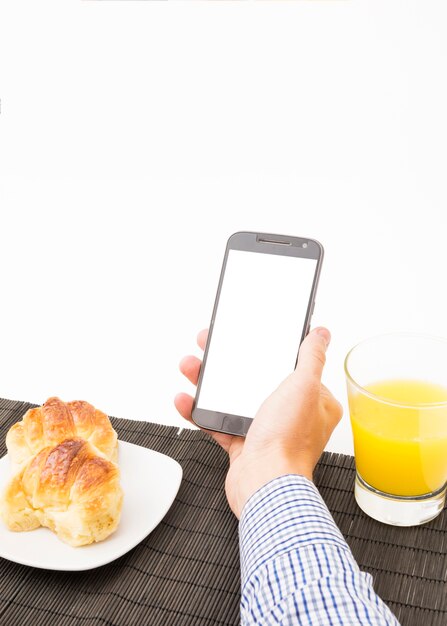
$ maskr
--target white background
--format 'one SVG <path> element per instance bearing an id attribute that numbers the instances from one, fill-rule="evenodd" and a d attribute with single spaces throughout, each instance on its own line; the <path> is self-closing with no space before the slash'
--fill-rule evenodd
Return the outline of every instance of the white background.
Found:
<path id="1" fill-rule="evenodd" d="M 208 324 L 226 240 L 234 230 L 252 230 L 311 237 L 321 240 L 326 252 L 313 322 L 328 326 L 333 334 L 324 380 L 345 406 L 345 416 L 328 449 L 352 451 L 342 361 L 349 348 L 363 338 L 383 331 L 414 330 L 447 336 L 446 266 L 447 150 L 447 6 L 444 1 L 250 2 L 59 2 L 2 0 L 0 11 L 0 203 L 1 219 L 0 396 L 39 402 L 56 393 L 65 399 L 85 398 L 112 415 L 180 424 L 171 400 L 178 390 L 192 390 L 176 370 L 182 354 L 196 352 L 195 333 Z"/>

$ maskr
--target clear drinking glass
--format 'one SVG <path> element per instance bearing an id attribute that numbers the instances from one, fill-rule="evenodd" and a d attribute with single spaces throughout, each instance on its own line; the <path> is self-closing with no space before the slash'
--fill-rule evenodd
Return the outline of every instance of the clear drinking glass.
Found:
<path id="1" fill-rule="evenodd" d="M 370 338 L 353 347 L 344 361 L 356 464 L 355 497 L 359 506 L 371 517 L 388 524 L 404 526 L 419 525 L 436 517 L 442 510 L 445 502 L 447 473 L 447 339 L 412 333 L 393 333 Z"/>

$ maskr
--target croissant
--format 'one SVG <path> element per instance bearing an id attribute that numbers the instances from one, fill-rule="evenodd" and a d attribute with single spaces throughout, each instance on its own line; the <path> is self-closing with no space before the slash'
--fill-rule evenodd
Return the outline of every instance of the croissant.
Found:
<path id="1" fill-rule="evenodd" d="M 42 526 L 50 528 L 62 540 L 72 546 L 80 546 L 103 540 L 115 530 L 119 522 L 122 504 L 122 492 L 119 482 L 119 470 L 117 465 L 109 460 L 88 442 L 80 438 L 71 438 L 63 441 L 54 446 L 47 446 L 27 462 L 11 480 L 7 486 L 0 504 L 0 514 L 9 529 L 15 531 L 26 531 Z"/>
<path id="2" fill-rule="evenodd" d="M 117 461 L 117 434 L 110 422 L 108 416 L 85 401 L 75 401 L 66 403 L 55 397 L 51 397 L 42 406 L 28 410 L 20 422 L 16 423 L 10 428 L 6 438 L 6 442 L 13 469 L 16 471 L 32 457 L 48 446 L 53 446 L 67 439 L 81 438 L 89 442 L 98 452 L 103 454 L 108 460 Z"/>

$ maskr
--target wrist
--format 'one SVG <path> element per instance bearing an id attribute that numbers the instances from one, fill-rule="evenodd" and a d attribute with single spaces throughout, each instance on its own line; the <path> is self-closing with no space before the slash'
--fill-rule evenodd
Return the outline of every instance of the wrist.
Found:
<path id="1" fill-rule="evenodd" d="M 282 458 L 273 460 L 269 459 L 264 459 L 262 463 L 258 457 L 255 464 L 245 463 L 243 468 L 233 468 L 239 470 L 234 477 L 231 467 L 227 477 L 226 488 L 228 500 L 233 511 L 239 520 L 243 509 L 250 498 L 260 489 L 275 479 L 287 475 L 299 475 L 312 482 L 313 467 L 301 460 Z"/>

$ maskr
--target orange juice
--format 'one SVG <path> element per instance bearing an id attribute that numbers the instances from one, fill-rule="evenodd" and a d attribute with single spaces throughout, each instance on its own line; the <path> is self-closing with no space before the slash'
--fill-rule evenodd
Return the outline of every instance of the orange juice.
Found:
<path id="1" fill-rule="evenodd" d="M 370 396 L 352 388 L 349 394 L 349 402 L 354 441 L 356 466 L 359 474 L 372 487 L 389 494 L 404 496 L 412 496 L 430 493 L 442 487 L 447 479 L 447 404 L 441 405 L 433 403 L 447 403 L 447 388 L 424 381 L 402 379 L 381 381 L 365 386 L 366 391 L 375 395 Z"/>

